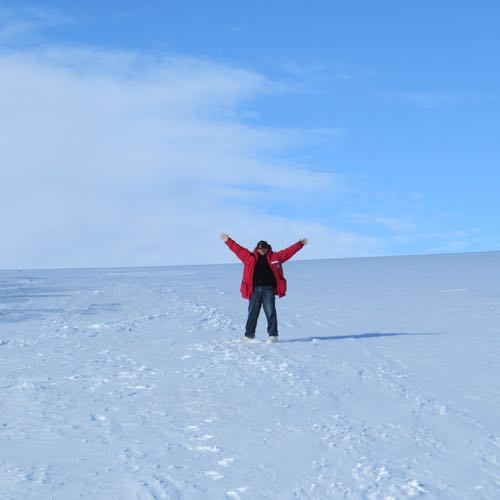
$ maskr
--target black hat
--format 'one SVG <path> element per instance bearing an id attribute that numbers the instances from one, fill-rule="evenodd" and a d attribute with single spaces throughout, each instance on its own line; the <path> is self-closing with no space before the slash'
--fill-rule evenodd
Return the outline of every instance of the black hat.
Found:
<path id="1" fill-rule="evenodd" d="M 269 249 L 270 247 L 270 246 L 266 241 L 262 240 L 257 243 L 257 249 Z"/>

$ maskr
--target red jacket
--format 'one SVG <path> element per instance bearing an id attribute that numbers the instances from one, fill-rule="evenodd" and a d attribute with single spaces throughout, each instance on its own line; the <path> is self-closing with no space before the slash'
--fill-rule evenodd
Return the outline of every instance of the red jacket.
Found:
<path id="1" fill-rule="evenodd" d="M 243 274 L 243 278 L 240 290 L 243 298 L 249 299 L 253 291 L 253 277 L 255 266 L 258 256 L 257 248 L 252 252 L 241 246 L 229 237 L 226 244 L 244 264 Z M 275 295 L 282 297 L 286 295 L 287 285 L 284 277 L 282 264 L 288 260 L 305 245 L 299 240 L 298 242 L 285 249 L 275 253 L 270 248 L 266 255 L 267 259 L 275 277 L 276 281 Z"/>

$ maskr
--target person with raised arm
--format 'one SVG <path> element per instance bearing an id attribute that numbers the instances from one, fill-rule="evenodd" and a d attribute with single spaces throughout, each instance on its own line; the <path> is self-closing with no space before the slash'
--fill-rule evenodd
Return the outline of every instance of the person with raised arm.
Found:
<path id="1" fill-rule="evenodd" d="M 287 289 L 287 283 L 284 276 L 282 264 L 288 260 L 308 243 L 308 238 L 302 238 L 291 246 L 277 252 L 273 252 L 271 245 L 263 240 L 259 241 L 252 252 L 236 243 L 228 234 L 222 233 L 220 237 L 230 249 L 243 263 L 243 277 L 240 289 L 242 297 L 249 300 L 248 317 L 245 329 L 245 334 L 242 341 L 247 342 L 254 340 L 257 323 L 261 308 L 263 306 L 267 321 L 268 343 L 278 342 L 278 324 L 275 303 L 275 296 L 285 297 Z"/>

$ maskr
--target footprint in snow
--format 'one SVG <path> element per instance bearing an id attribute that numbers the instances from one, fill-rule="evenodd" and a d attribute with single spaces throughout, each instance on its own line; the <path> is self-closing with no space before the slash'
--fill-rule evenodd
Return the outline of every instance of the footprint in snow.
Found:
<path id="1" fill-rule="evenodd" d="M 204 474 L 214 480 L 219 480 L 224 478 L 224 476 L 216 471 L 205 471 Z"/>
<path id="2" fill-rule="evenodd" d="M 234 463 L 235 458 L 231 457 L 227 457 L 227 458 L 222 459 L 217 462 L 219 466 L 228 467 L 233 461 Z"/>

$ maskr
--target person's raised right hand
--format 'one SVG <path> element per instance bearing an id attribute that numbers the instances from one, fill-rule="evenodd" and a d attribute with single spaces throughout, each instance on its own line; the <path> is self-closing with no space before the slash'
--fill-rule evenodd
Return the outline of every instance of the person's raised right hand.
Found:
<path id="1" fill-rule="evenodd" d="M 223 232 L 222 234 L 221 232 L 220 238 L 225 242 L 227 242 L 229 238 L 228 234 Z"/>

